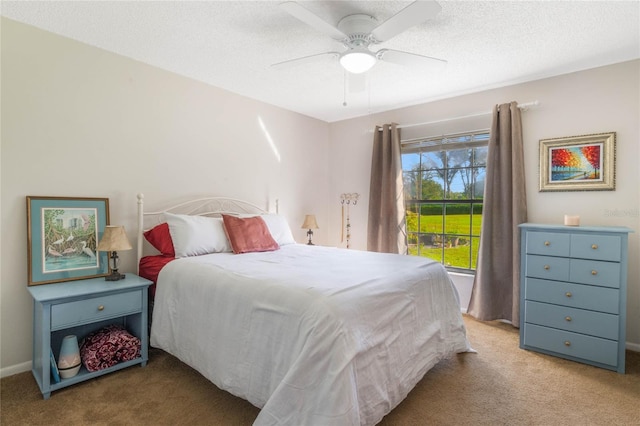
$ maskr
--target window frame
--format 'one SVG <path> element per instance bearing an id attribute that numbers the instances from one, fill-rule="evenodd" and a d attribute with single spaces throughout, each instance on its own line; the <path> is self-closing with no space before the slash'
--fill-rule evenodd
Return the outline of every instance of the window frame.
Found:
<path id="1" fill-rule="evenodd" d="M 446 197 L 449 184 L 443 177 L 442 199 L 422 199 L 422 177 L 420 177 L 420 186 L 413 199 L 408 198 L 405 190 L 404 198 L 406 211 L 405 216 L 408 223 L 408 212 L 418 212 L 417 231 L 407 231 L 407 236 L 416 235 L 418 249 L 417 256 L 421 256 L 420 235 L 433 235 L 444 241 L 448 238 L 455 238 L 466 237 L 469 242 L 469 268 L 446 265 L 445 244 L 441 244 L 440 261 L 448 271 L 470 274 L 475 274 L 473 254 L 474 250 L 473 244 L 475 238 L 479 249 L 480 237 L 480 230 L 476 236 L 473 232 L 475 205 L 481 205 L 481 212 L 484 207 L 484 184 L 482 188 L 482 193 L 478 198 L 477 191 L 470 189 L 466 199 L 454 199 Z M 401 159 L 406 154 L 420 154 L 419 169 L 405 169 L 403 164 L 403 181 L 407 172 L 412 172 L 420 174 L 431 171 L 441 172 L 444 177 L 450 169 L 465 169 L 473 171 L 473 169 L 483 169 L 486 177 L 486 159 L 480 165 L 474 160 L 475 150 L 470 156 L 468 166 L 451 166 L 448 161 L 442 164 L 442 168 L 422 168 L 423 153 L 461 150 L 482 147 L 488 147 L 490 135 L 490 129 L 477 130 L 461 132 L 401 141 Z M 447 233 L 446 223 L 447 217 L 447 207 L 453 205 L 469 205 L 469 224 L 467 233 Z M 442 228 L 436 233 L 422 233 L 420 221 L 422 217 L 420 213 L 422 205 L 439 205 L 442 209 Z"/>

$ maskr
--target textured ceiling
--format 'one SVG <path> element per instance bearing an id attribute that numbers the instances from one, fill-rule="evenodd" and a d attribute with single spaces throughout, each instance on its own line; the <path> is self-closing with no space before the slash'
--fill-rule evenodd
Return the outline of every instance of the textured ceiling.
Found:
<path id="1" fill-rule="evenodd" d="M 640 1 L 441 1 L 442 11 L 433 19 L 410 29 L 372 49 L 390 48 L 448 60 L 444 69 L 411 68 L 380 61 L 366 75 L 366 89 L 355 93 L 346 87 L 345 74 L 336 60 L 329 59 L 283 70 L 273 69 L 270 64 L 327 51 L 343 51 L 342 45 L 284 12 L 277 1 L 76 1 L 20 2 L 2 1 L 0 10 L 3 16 L 110 51 L 249 97 L 330 122 L 458 95 L 634 59 L 640 58 Z M 366 12 L 381 23 L 411 3 L 407 1 L 300 1 L 304 6 L 332 24 L 349 14 Z"/>

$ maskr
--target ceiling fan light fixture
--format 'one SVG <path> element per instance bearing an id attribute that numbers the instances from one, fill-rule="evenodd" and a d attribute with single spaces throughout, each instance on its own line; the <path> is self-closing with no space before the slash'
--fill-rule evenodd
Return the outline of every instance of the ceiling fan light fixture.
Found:
<path id="1" fill-rule="evenodd" d="M 364 73 L 373 67 L 377 60 L 376 56 L 372 52 L 365 48 L 352 48 L 342 54 L 339 60 L 341 65 L 349 72 L 356 74 Z"/>

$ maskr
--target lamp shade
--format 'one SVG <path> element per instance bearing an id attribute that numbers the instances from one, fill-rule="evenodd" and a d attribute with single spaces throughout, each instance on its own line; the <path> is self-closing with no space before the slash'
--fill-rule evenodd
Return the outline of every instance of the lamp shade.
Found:
<path id="1" fill-rule="evenodd" d="M 304 229 L 319 229 L 316 219 L 315 215 L 305 215 L 304 223 L 302 224 L 301 228 Z"/>
<path id="2" fill-rule="evenodd" d="M 348 71 L 355 74 L 366 72 L 374 66 L 376 62 L 376 56 L 366 48 L 356 47 L 345 52 L 341 55 L 339 60 L 341 65 Z"/>
<path id="3" fill-rule="evenodd" d="M 125 231 L 124 226 L 106 226 L 104 232 L 103 236 L 98 244 L 97 249 L 99 251 L 115 251 L 128 250 L 132 248 L 127 238 Z"/>

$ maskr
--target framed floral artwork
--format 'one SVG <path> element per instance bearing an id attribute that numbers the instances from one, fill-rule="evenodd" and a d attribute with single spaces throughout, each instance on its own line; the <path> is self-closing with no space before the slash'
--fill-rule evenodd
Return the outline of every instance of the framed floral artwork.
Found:
<path id="1" fill-rule="evenodd" d="M 539 191 L 594 191 L 615 190 L 615 152 L 616 132 L 540 140 L 540 152 Z"/>
<path id="2" fill-rule="evenodd" d="M 109 224 L 109 203 L 107 198 L 84 198 L 62 197 L 27 196 L 28 268 L 28 285 L 36 285 L 106 276 L 108 272 L 108 252 L 99 252 L 95 249 L 104 232 L 105 226 Z"/>

